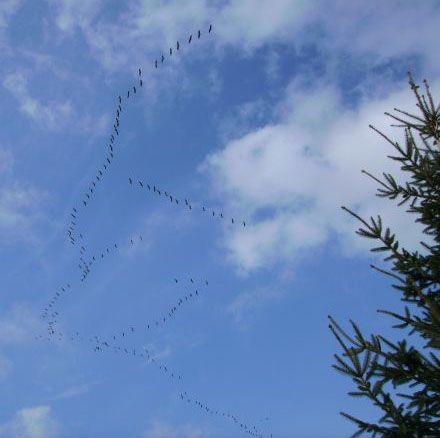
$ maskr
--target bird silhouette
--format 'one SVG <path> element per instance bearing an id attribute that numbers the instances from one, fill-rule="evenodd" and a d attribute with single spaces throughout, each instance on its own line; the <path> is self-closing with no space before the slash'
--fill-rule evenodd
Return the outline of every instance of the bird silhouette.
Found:
<path id="1" fill-rule="evenodd" d="M 211 33 L 212 29 L 212 25 L 210 25 L 209 28 L 208 33 Z"/>
<path id="2" fill-rule="evenodd" d="M 177 41 L 176 48 L 178 51 L 180 47 L 179 41 Z"/>
<path id="3" fill-rule="evenodd" d="M 139 181 L 140 186 L 143 188 L 144 186 L 142 181 Z"/>
<path id="4" fill-rule="evenodd" d="M 169 51 L 170 49 L 170 57 L 172 54 L 172 48 L 170 47 Z"/>
<path id="5" fill-rule="evenodd" d="M 127 93 L 127 98 L 129 98 L 129 92 L 130 94 L 129 89 Z"/>
<path id="6" fill-rule="evenodd" d="M 142 87 L 143 86 L 143 82 L 141 78 L 140 80 L 140 86 Z"/>
<path id="7" fill-rule="evenodd" d="M 132 186 L 132 180 L 133 179 L 129 178 L 129 182 Z"/>
<path id="8" fill-rule="evenodd" d="M 165 58 L 163 54 L 162 53 L 161 62 L 163 63 Z"/>
<path id="9" fill-rule="evenodd" d="M 136 90 L 135 86 L 133 86 L 133 90 L 136 95 Z"/>
<path id="10" fill-rule="evenodd" d="M 155 68 L 158 68 L 158 62 L 159 61 L 155 60 Z"/>
<path id="11" fill-rule="evenodd" d="M 188 43 L 191 43 L 192 39 L 192 33 L 189 38 Z"/>
<path id="12" fill-rule="evenodd" d="M 139 67 L 138 73 L 140 77 L 141 75 L 141 69 Z"/>
<path id="13" fill-rule="evenodd" d="M 200 29 L 199 31 L 198 29 L 198 39 L 200 39 L 201 33 Z"/>

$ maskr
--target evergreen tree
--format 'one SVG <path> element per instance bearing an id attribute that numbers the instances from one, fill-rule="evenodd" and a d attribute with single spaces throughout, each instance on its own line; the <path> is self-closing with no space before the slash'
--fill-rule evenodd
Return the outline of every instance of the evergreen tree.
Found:
<path id="1" fill-rule="evenodd" d="M 403 293 L 402 301 L 411 304 L 413 315 L 405 304 L 405 316 L 386 310 L 377 310 L 398 320 L 399 324 L 392 327 L 402 329 L 411 327 L 409 335 L 417 333 L 428 342 L 422 348 L 429 351 L 429 358 L 413 347 L 408 348 L 405 339 L 395 345 L 380 335 L 371 335 L 371 341 L 364 338 L 357 325 L 350 319 L 355 334 L 354 339 L 343 331 L 330 315 L 329 327 L 343 348 L 346 362 L 335 353 L 336 365 L 332 365 L 336 370 L 351 377 L 359 390 L 347 393 L 355 397 L 367 397 L 385 413 L 377 424 L 368 423 L 343 412 L 339 413 L 353 422 L 359 427 L 352 437 L 360 436 L 365 432 L 371 432 L 372 436 L 391 437 L 423 437 L 440 436 L 440 359 L 433 351 L 440 349 L 440 123 L 440 105 L 435 107 L 426 78 L 424 82 L 429 103 L 420 95 L 410 72 L 408 72 L 410 86 L 416 97 L 422 118 L 394 108 L 398 112 L 410 117 L 413 121 L 407 121 L 385 112 L 389 116 L 404 124 L 394 125 L 405 129 L 406 151 L 371 125 L 368 126 L 381 135 L 398 150 L 401 156 L 387 156 L 402 163 L 402 170 L 412 173 L 411 182 L 404 187 L 398 184 L 391 175 L 383 173 L 386 182 L 382 182 L 364 170 L 361 171 L 382 185 L 376 196 L 394 199 L 401 195 L 400 206 L 413 197 L 408 213 L 418 213 L 416 221 L 426 225 L 423 232 L 434 237 L 436 244 L 432 246 L 420 242 L 428 251 L 428 255 L 424 256 L 399 249 L 399 243 L 388 227 L 384 234 L 380 215 L 376 221 L 371 217 L 371 225 L 346 207 L 341 207 L 365 225 L 365 229 L 360 228 L 356 233 L 364 237 L 380 240 L 380 246 L 370 251 L 386 251 L 391 254 L 383 260 L 393 262 L 392 272 L 370 265 L 374 269 L 399 281 L 391 286 Z M 410 393 L 398 393 L 393 397 L 405 400 L 397 406 L 392 397 L 384 388 L 391 383 L 394 389 L 403 384 L 415 389 Z M 426 148 L 419 148 L 414 141 L 412 130 L 417 130 Z M 422 317 L 414 315 L 414 310 L 422 313 Z M 428 143 L 428 139 L 434 139 L 432 148 Z M 385 352 L 383 343 L 388 347 Z"/>

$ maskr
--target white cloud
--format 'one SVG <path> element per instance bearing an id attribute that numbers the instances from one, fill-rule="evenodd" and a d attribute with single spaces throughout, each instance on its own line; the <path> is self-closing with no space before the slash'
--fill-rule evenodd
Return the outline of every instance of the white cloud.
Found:
<path id="1" fill-rule="evenodd" d="M 58 423 L 53 417 L 50 406 L 38 406 L 19 410 L 9 422 L 0 425 L 0 437 L 11 438 L 53 438 L 59 436 L 59 427 Z"/>
<path id="2" fill-rule="evenodd" d="M 4 87 L 15 97 L 19 104 L 21 112 L 39 124 L 53 130 L 60 129 L 72 116 L 72 107 L 69 101 L 59 102 L 50 102 L 46 105 L 31 96 L 28 90 L 28 79 L 24 72 L 16 71 L 15 73 L 7 75 L 3 82 Z"/>
<path id="3" fill-rule="evenodd" d="M 402 142 L 403 130 L 391 131 L 388 125 L 395 122 L 382 113 L 395 107 L 415 113 L 415 97 L 405 83 L 402 89 L 378 100 L 365 101 L 355 112 L 344 108 L 335 87 L 322 84 L 306 91 L 298 79 L 287 88 L 285 100 L 277 107 L 278 123 L 266 125 L 227 143 L 223 149 L 208 156 L 201 169 L 210 176 L 217 191 L 237 211 L 251 219 L 246 228 L 242 227 L 226 238 L 225 244 L 230 258 L 243 273 L 297 257 L 325 242 L 331 230 L 339 233 L 345 254 L 364 253 L 373 246 L 370 241 L 353 234 L 360 224 L 339 208 L 342 204 L 355 211 L 358 205 L 362 218 L 380 214 L 385 225 L 390 226 L 403 246 L 409 249 L 420 249 L 418 243 L 421 239 L 431 242 L 421 231 L 423 227 L 413 222 L 415 218 L 390 202 L 374 196 L 377 184 L 360 173 L 363 168 L 379 178 L 384 170 L 392 173 L 402 185 L 409 178 L 387 155 L 394 152 L 393 147 L 367 126 L 371 123 L 377 128 Z M 440 82 L 430 81 L 433 94 L 440 95 Z"/>
<path id="4" fill-rule="evenodd" d="M 200 428 L 194 426 L 190 424 L 179 426 L 174 426 L 161 422 L 155 421 L 149 430 L 144 433 L 144 438 L 199 438 L 207 436 L 205 432 Z"/>
<path id="5" fill-rule="evenodd" d="M 294 44 L 297 49 L 314 42 L 323 54 L 332 54 L 331 59 L 337 59 L 337 53 L 350 53 L 369 58 L 370 65 L 383 60 L 404 55 L 421 54 L 430 69 L 440 72 L 440 62 L 436 54 L 435 36 L 438 26 L 439 12 L 435 1 L 426 1 L 422 4 L 396 1 L 386 2 L 374 1 L 361 6 L 341 0 L 332 3 L 332 8 L 328 8 L 325 1 L 311 3 L 304 0 L 249 0 L 217 2 L 213 3 L 206 0 L 187 0 L 163 2 L 159 0 L 143 0 L 132 4 L 116 17 L 102 13 L 103 1 L 83 0 L 53 1 L 57 9 L 55 21 L 64 34 L 71 35 L 74 28 L 81 30 L 95 55 L 105 67 L 110 69 L 132 66 L 134 61 L 144 62 L 146 53 L 158 53 L 175 44 L 176 40 L 185 38 L 188 34 L 213 23 L 214 27 L 212 43 L 219 49 L 229 45 L 251 53 L 258 48 L 273 43 Z M 400 28 L 408 29 L 403 36 L 395 30 Z"/>

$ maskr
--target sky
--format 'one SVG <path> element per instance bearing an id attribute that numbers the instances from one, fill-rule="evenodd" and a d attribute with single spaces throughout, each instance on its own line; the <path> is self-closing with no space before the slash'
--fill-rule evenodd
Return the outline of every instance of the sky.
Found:
<path id="1" fill-rule="evenodd" d="M 389 172 L 402 184 L 410 178 L 389 156 L 398 153 L 370 124 L 404 146 L 404 133 L 384 111 L 400 116 L 392 108 L 420 114 L 406 74 L 411 71 L 417 84 L 427 78 L 436 103 L 440 94 L 440 61 L 437 44 L 440 2 L 255 0 L 227 1 L 4 0 L 0 2 L 0 295 L 0 437 L 110 437 L 183 438 L 248 436 L 247 430 L 265 437 L 346 437 L 358 429 L 338 413 L 342 411 L 374 423 L 383 415 L 367 400 L 354 399 L 345 394 L 357 387 L 331 367 L 342 350 L 329 329 L 328 314 L 352 334 L 349 319 L 356 321 L 364 335 L 381 334 L 395 342 L 408 334 L 391 328 L 396 321 L 376 312 L 378 308 L 401 312 L 404 306 L 390 279 L 369 267 L 391 268 L 381 255 L 369 251 L 378 244 L 355 234 L 362 224 L 340 207 L 345 206 L 366 219 L 380 215 L 404 248 L 426 254 L 420 242 L 432 243 L 403 205 L 375 196 L 379 184 L 361 172 L 362 168 L 378 178 Z M 422 346 L 421 340 L 411 336 L 409 345 Z"/>

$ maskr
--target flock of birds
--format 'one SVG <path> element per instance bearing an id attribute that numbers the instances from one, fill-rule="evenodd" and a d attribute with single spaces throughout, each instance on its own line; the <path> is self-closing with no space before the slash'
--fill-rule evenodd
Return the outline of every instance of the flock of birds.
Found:
<path id="1" fill-rule="evenodd" d="M 47 335 L 37 335 L 35 339 L 62 342 L 68 340 L 76 342 L 87 342 L 93 346 L 93 352 L 102 353 L 110 352 L 141 360 L 156 367 L 171 379 L 181 384 L 185 380 L 180 374 L 173 370 L 150 350 L 145 347 L 141 349 L 129 345 L 129 339 L 136 333 L 148 333 L 172 320 L 181 308 L 198 298 L 204 291 L 209 284 L 206 279 L 198 280 L 191 278 L 187 280 L 180 280 L 176 278 L 172 279 L 177 287 L 183 286 L 187 291 L 173 303 L 163 315 L 149 321 L 144 322 L 143 326 L 130 326 L 116 333 L 111 333 L 104 337 L 93 335 L 85 335 L 77 331 L 69 334 L 63 333 L 58 326 L 61 310 L 60 305 L 62 300 L 68 295 L 72 295 L 74 288 L 69 282 L 63 285 L 51 297 L 42 311 L 42 317 L 47 323 Z M 80 206 L 73 207 L 70 213 L 70 222 L 67 230 L 68 238 L 72 245 L 79 245 L 79 261 L 78 266 L 81 272 L 80 281 L 84 282 L 92 271 L 92 267 L 99 261 L 120 249 L 124 244 L 133 245 L 143 241 L 142 234 L 131 238 L 126 242 L 113 243 L 101 251 L 88 255 L 86 240 L 82 233 L 77 231 L 77 225 L 80 214 L 80 208 L 84 209 L 88 206 L 114 161 L 116 154 L 116 141 L 119 134 L 124 102 L 139 92 L 135 84 L 127 89 L 126 99 L 119 94 L 112 132 L 109 139 L 102 167 L 97 170 L 95 177 L 91 180 Z M 232 422 L 244 432 L 252 436 L 262 438 L 273 434 L 263 434 L 255 425 L 251 426 L 233 413 L 214 408 L 192 396 L 190 397 L 187 391 L 180 391 L 181 400 L 198 408 L 211 415 L 216 415 Z M 202 212 L 209 214 L 220 219 L 225 219 L 223 213 L 207 209 L 204 204 L 193 204 L 186 197 L 182 200 L 155 185 L 140 180 L 136 181 L 129 176 L 128 181 L 131 186 L 136 185 L 141 188 L 170 200 L 171 204 L 184 206 L 189 211 L 193 211 L 193 206 Z M 139 68 L 137 85 L 142 89 L 143 83 L 141 67 Z M 154 60 L 154 69 L 164 63 L 165 57 L 162 53 L 160 60 Z M 246 221 L 238 221 L 231 217 L 229 222 L 234 225 L 241 223 L 244 228 Z M 181 43 L 177 41 L 175 50 L 180 51 Z M 192 33 L 187 40 L 189 45 L 193 40 Z M 173 55 L 173 47 L 169 48 L 169 56 Z M 198 30 L 197 39 L 201 38 L 202 32 Z M 212 33 L 212 25 L 210 25 L 207 34 Z"/>

